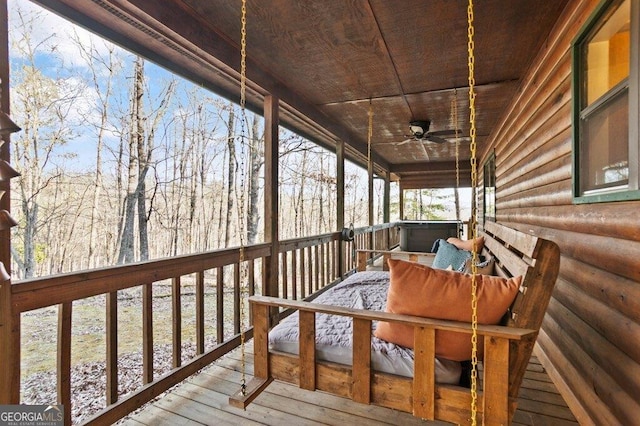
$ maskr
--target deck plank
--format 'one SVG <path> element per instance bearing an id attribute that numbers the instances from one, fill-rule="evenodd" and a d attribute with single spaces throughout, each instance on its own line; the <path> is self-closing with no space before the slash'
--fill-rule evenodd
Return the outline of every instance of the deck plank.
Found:
<path id="1" fill-rule="evenodd" d="M 450 425 L 445 422 L 428 422 L 403 412 L 365 404 L 356 403 L 348 399 L 318 391 L 305 391 L 293 385 L 276 381 L 270 384 L 244 411 L 229 405 L 228 398 L 239 389 L 241 377 L 241 357 L 237 349 L 188 379 L 161 398 L 119 423 L 132 426 L 155 425 L 241 424 L 246 425 L 261 424 L 272 425 L 293 424 L 305 426 L 326 424 L 337 425 L 365 424 L 370 425 Z M 520 391 L 518 409 L 514 415 L 513 424 L 517 426 L 531 426 L 543 424 L 553 426 L 578 426 L 577 422 L 537 359 L 532 357 Z M 248 344 L 245 370 L 247 382 L 253 377 L 253 344 Z"/>

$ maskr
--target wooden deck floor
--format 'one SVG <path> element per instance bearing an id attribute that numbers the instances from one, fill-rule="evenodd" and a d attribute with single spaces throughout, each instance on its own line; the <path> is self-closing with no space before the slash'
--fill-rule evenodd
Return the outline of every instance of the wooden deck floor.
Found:
<path id="1" fill-rule="evenodd" d="M 238 389 L 241 377 L 240 368 L 240 351 L 236 350 L 174 388 L 161 398 L 128 417 L 119 423 L 133 426 L 146 425 L 255 425 L 259 424 L 274 425 L 412 425 L 419 424 L 444 425 L 449 423 L 424 421 L 409 414 L 379 407 L 360 404 L 318 391 L 314 392 L 302 390 L 292 385 L 275 381 L 244 411 L 228 405 L 228 397 Z M 579 425 L 538 361 L 532 357 L 520 392 L 518 409 L 514 417 L 514 425 Z M 249 374 L 253 372 L 252 341 L 247 347 L 247 360 L 246 369 Z M 247 374 L 247 382 L 252 377 Z"/>

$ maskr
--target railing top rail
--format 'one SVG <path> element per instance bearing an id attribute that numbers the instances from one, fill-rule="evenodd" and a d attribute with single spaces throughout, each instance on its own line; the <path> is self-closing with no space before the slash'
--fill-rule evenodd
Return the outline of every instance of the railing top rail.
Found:
<path id="1" fill-rule="evenodd" d="M 12 297 L 12 304 L 18 313 L 107 293 L 145 284 L 237 263 L 239 259 L 239 247 L 221 250 L 136 263 L 102 268 L 33 279 L 13 283 L 11 287 Z M 251 260 L 271 255 L 271 244 L 264 243 L 245 248 L 245 260 Z"/>
<path id="2" fill-rule="evenodd" d="M 16 312 L 23 312 L 103 294 L 128 288 L 238 263 L 240 256 L 239 246 L 225 249 L 133 263 L 23 280 L 11 284 L 12 304 Z M 279 252 L 328 243 L 340 239 L 340 231 L 315 236 L 279 241 Z M 244 260 L 251 260 L 271 256 L 271 243 L 262 243 L 245 247 Z M 362 227 L 355 230 L 357 235 L 394 227 L 397 223 L 387 223 L 372 226 Z"/>

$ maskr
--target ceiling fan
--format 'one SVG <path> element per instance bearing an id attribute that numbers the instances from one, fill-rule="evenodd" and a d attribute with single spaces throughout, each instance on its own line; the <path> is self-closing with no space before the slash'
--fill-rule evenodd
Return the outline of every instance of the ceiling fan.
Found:
<path id="1" fill-rule="evenodd" d="M 407 139 L 397 144 L 400 145 L 413 141 L 419 141 L 439 143 L 439 144 L 447 142 L 444 136 L 456 136 L 456 129 L 429 132 L 430 120 L 413 120 L 409 124 L 410 135 L 406 135 Z M 458 130 L 458 135 L 461 136 L 461 132 Z"/>

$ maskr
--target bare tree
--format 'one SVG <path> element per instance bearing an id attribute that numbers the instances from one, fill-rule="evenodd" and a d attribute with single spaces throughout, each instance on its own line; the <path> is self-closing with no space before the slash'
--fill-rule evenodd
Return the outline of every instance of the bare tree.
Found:
<path id="1" fill-rule="evenodd" d="M 90 76 L 90 83 L 93 87 L 96 98 L 95 111 L 99 119 L 95 124 L 97 129 L 96 140 L 96 150 L 95 177 L 93 188 L 89 229 L 89 237 L 87 253 L 89 267 L 94 267 L 99 265 L 98 257 L 100 252 L 100 245 L 103 239 L 98 237 L 99 229 L 99 217 L 104 213 L 101 208 L 101 197 L 104 184 L 103 167 L 103 154 L 105 142 L 105 137 L 109 127 L 109 106 L 113 93 L 116 74 L 122 67 L 121 60 L 117 57 L 115 46 L 109 43 L 103 43 L 102 47 L 106 50 L 106 54 L 102 54 L 94 43 L 92 38 L 88 42 L 84 40 L 74 31 L 73 40 L 81 56 L 86 63 Z M 92 117 L 86 117 L 87 122 L 92 122 Z M 102 253 L 106 254 L 108 250 L 104 247 Z M 103 235 L 107 231 L 103 228 Z"/>
<path id="2" fill-rule="evenodd" d="M 249 179 L 247 192 L 249 193 L 249 197 L 247 209 L 247 240 L 249 244 L 253 244 L 257 241 L 259 218 L 260 220 L 259 205 L 260 187 L 259 183 L 260 173 L 263 164 L 264 152 L 264 139 L 259 130 L 259 117 L 253 114 L 250 139 L 250 148 Z"/>
<path id="3" fill-rule="evenodd" d="M 160 96 L 160 101 L 156 110 L 147 115 L 144 110 L 144 97 L 145 93 L 144 76 L 144 61 L 141 57 L 137 57 L 134 63 L 134 74 L 131 98 L 129 142 L 129 151 L 127 194 L 125 198 L 123 209 L 120 243 L 117 264 L 133 262 L 135 258 L 135 241 L 134 230 L 136 217 L 138 222 L 138 233 L 139 255 L 141 260 L 149 259 L 149 253 L 146 200 L 146 178 L 151 165 L 151 160 L 154 147 L 155 133 L 167 109 L 174 90 L 175 80 L 171 80 Z M 148 128 L 144 129 L 147 123 Z"/>
<path id="4" fill-rule="evenodd" d="M 228 219 L 233 214 L 234 208 L 234 191 L 236 183 L 236 178 L 237 164 L 235 142 L 235 106 L 230 102 L 228 106 L 228 112 L 229 110 L 227 125 L 228 132 L 227 137 L 228 165 L 227 176 L 227 206 L 226 210 Z M 230 243 L 230 225 L 231 221 L 229 220 L 223 225 L 225 227 L 224 236 L 224 246 L 228 247 Z"/>
<path id="5" fill-rule="evenodd" d="M 23 56 L 24 64 L 21 69 L 14 74 L 18 81 L 14 86 L 12 110 L 24 129 L 14 140 L 14 166 L 21 175 L 17 180 L 23 224 L 22 231 L 22 257 L 17 250 L 13 253 L 24 277 L 32 277 L 35 270 L 36 244 L 39 227 L 40 200 L 44 190 L 59 174 L 53 163 L 57 160 L 56 148 L 66 143 L 72 136 L 72 122 L 69 118 L 74 103 L 82 89 L 81 85 L 64 79 L 55 80 L 42 74 L 36 67 L 36 56 L 39 48 L 45 41 L 35 42 L 31 35 L 40 18 L 36 15 L 27 16 L 18 10 L 18 17 L 23 31 L 14 40 L 13 46 Z"/>

